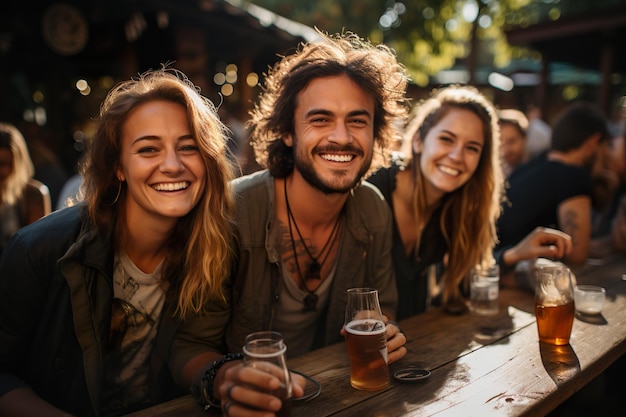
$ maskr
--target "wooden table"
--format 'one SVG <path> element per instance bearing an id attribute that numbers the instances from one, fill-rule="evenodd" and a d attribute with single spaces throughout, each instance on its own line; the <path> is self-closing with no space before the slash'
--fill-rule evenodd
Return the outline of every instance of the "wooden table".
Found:
<path id="1" fill-rule="evenodd" d="M 534 314 L 534 303 L 532 293 L 502 288 L 500 298 L 500 315 L 492 317 L 479 317 L 468 313 L 454 317 L 438 308 L 405 320 L 400 324 L 408 339 L 407 347 L 409 352 L 402 360 L 390 366 L 391 372 L 410 365 L 430 370 L 432 376 L 420 382 L 409 384 L 392 381 L 390 388 L 377 392 L 366 392 L 353 389 L 349 383 L 349 362 L 343 343 L 325 347 L 289 361 L 289 367 L 307 374 L 322 383 L 322 391 L 318 398 L 293 407 L 293 417 L 342 416 L 346 417 L 453 416 L 538 416 L 545 415 L 602 372 L 626 351 L 626 281 L 622 278 L 626 271 L 626 257 L 615 257 L 603 265 L 584 268 L 576 273 L 578 282 L 602 285 L 607 289 L 607 301 L 600 317 L 590 321 L 575 320 L 570 345 L 562 347 L 539 344 Z M 132 414 L 133 417 L 184 416 L 207 416 L 190 395 Z"/>

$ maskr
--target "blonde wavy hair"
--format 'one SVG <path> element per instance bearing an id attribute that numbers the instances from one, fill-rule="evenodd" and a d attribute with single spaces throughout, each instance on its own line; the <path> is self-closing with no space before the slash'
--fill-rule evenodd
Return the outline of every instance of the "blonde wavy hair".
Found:
<path id="1" fill-rule="evenodd" d="M 443 289 L 442 299 L 444 303 L 456 301 L 459 297 L 459 287 L 474 266 L 481 264 L 485 265 L 493 262 L 493 249 L 497 241 L 496 222 L 500 215 L 504 194 L 504 176 L 501 165 L 499 124 L 495 107 L 487 98 L 474 87 L 453 85 L 434 91 L 429 98 L 414 107 L 403 140 L 403 150 L 406 155 L 411 155 L 408 165 L 420 160 L 420 155 L 412 152 L 412 143 L 418 140 L 422 142 L 430 130 L 452 109 L 463 109 L 473 112 L 482 122 L 484 134 L 484 145 L 477 168 L 472 176 L 463 186 L 443 197 L 440 228 L 448 246 L 447 260 L 442 277 Z M 416 187 L 414 207 L 416 218 L 423 218 L 426 211 L 425 180 L 420 169 L 413 169 Z"/>
<path id="2" fill-rule="evenodd" d="M 211 299 L 226 300 L 224 284 L 230 272 L 233 256 L 233 197 L 229 183 L 235 172 L 227 145 L 227 130 L 219 118 L 215 107 L 182 72 L 169 68 L 145 72 L 137 78 L 120 83 L 110 90 L 100 108 L 98 127 L 90 143 L 81 171 L 85 179 L 84 188 L 84 197 L 91 221 L 103 232 L 112 221 L 120 224 L 121 209 L 126 196 L 126 184 L 120 182 L 115 175 L 115 168 L 120 164 L 121 136 L 122 126 L 133 109 L 147 102 L 164 100 L 182 105 L 186 110 L 192 133 L 200 150 L 207 172 L 206 189 L 200 201 L 192 211 L 179 220 L 167 244 L 168 252 L 162 268 L 163 280 L 166 285 L 168 298 L 177 304 L 176 313 L 183 318 L 192 313 L 201 313 Z M 117 245 L 120 241 L 120 233 L 117 233 Z"/>
<path id="3" fill-rule="evenodd" d="M 0 148 L 10 150 L 13 156 L 12 170 L 8 177 L 0 184 L 0 203 L 11 205 L 15 204 L 22 196 L 27 185 L 34 175 L 34 167 L 24 138 L 21 132 L 13 125 L 8 123 L 0 122 Z"/>

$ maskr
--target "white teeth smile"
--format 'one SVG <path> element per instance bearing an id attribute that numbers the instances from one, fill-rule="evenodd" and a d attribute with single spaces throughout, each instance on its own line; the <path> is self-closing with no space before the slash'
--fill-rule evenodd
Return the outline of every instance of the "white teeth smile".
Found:
<path id="1" fill-rule="evenodd" d="M 153 188 L 158 191 L 177 191 L 182 189 L 186 189 L 190 185 L 189 182 L 185 181 L 184 182 L 170 183 L 162 183 L 153 185 Z"/>
<path id="2" fill-rule="evenodd" d="M 460 174 L 460 171 L 444 166 L 440 166 L 442 165 L 438 166 L 439 170 L 446 174 L 456 176 Z"/>
<path id="3" fill-rule="evenodd" d="M 343 155 L 331 154 L 321 154 L 320 156 L 324 159 L 329 161 L 336 162 L 349 162 L 353 160 L 354 159 L 354 155 L 349 155 L 341 154 Z"/>

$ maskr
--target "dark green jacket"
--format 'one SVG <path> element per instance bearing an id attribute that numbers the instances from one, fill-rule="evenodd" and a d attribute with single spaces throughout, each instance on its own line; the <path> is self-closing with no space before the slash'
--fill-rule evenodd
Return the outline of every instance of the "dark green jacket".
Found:
<path id="1" fill-rule="evenodd" d="M 274 200 L 274 180 L 267 171 L 261 171 L 235 180 L 238 251 L 238 258 L 234 272 L 232 297 L 233 315 L 227 333 L 228 348 L 233 351 L 241 351 L 245 337 L 250 332 L 271 329 L 282 282 L 280 263 L 278 223 L 275 216 Z M 391 236 L 392 230 L 391 213 L 380 192 L 372 185 L 365 183 L 352 191 L 346 202 L 346 229 L 342 235 L 328 307 L 320 327 L 315 329 L 317 337 L 314 348 L 341 341 L 340 331 L 344 323 L 346 299 L 346 289 L 354 287 L 370 287 L 378 289 L 381 309 L 395 314 L 398 297 L 393 272 L 391 253 Z"/>

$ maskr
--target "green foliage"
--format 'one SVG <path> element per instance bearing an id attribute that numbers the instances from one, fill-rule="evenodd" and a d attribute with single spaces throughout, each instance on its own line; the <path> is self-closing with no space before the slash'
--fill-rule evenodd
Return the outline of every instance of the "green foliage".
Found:
<path id="1" fill-rule="evenodd" d="M 507 28 L 528 26 L 540 22 L 558 19 L 571 14 L 578 14 L 592 8 L 610 7 L 624 0 L 596 0 L 592 2 L 585 0 L 385 0 L 255 0 L 258 4 L 284 16 L 330 33 L 353 31 L 375 43 L 384 42 L 395 49 L 401 62 L 406 66 L 417 85 L 428 85 L 429 77 L 443 70 L 451 68 L 460 60 L 467 59 L 472 52 L 476 62 L 498 68 L 506 67 L 512 59 L 537 58 L 534 52 L 508 45 L 504 32 Z M 382 27 L 383 20 L 387 18 L 387 27 Z"/>

